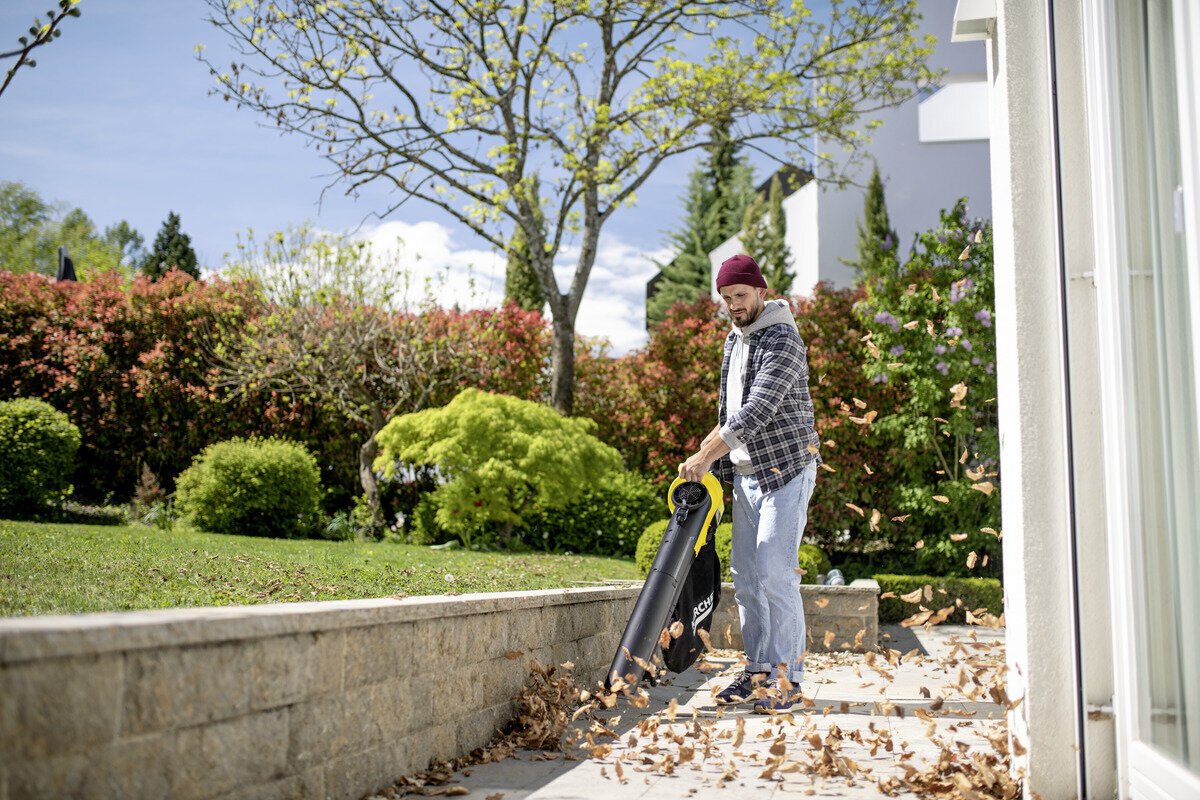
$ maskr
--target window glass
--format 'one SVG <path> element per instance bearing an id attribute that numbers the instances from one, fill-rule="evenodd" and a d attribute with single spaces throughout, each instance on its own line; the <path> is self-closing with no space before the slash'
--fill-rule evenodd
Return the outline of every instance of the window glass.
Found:
<path id="1" fill-rule="evenodd" d="M 1183 198 L 1170 0 L 1115 3 L 1120 127 L 1128 247 L 1119 274 L 1128 328 L 1124 333 L 1126 374 L 1133 403 L 1132 432 L 1135 463 L 1129 465 L 1134 510 L 1133 531 L 1140 563 L 1131 564 L 1139 605 L 1135 610 L 1138 655 L 1140 702 L 1139 737 L 1192 768 L 1200 767 L 1200 738 L 1193 676 L 1200 670 L 1197 636 L 1199 610 L 1195 586 L 1200 578 L 1194 556 L 1200 532 L 1200 452 L 1195 391 L 1195 360 L 1192 348 L 1188 266 L 1180 206 Z"/>

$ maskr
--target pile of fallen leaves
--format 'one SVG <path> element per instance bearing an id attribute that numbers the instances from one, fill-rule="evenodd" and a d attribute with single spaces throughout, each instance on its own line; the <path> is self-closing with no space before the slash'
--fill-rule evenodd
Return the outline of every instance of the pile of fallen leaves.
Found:
<path id="1" fill-rule="evenodd" d="M 846 653 L 809 654 L 809 666 L 812 674 L 833 666 L 850 667 L 861 677 L 863 669 L 876 673 L 885 687 L 894 677 L 896 668 L 905 662 L 933 666 L 951 678 L 943 693 L 935 697 L 927 688 L 921 692 L 930 702 L 910 712 L 926 723 L 925 738 L 936 746 L 937 757 L 924 763 L 907 741 L 898 741 L 887 725 L 870 720 L 864 728 L 846 729 L 824 720 L 831 712 L 850 713 L 854 707 L 869 706 L 872 717 L 906 716 L 905 705 L 885 701 L 818 705 L 807 698 L 791 713 L 774 715 L 757 737 L 770 742 L 764 754 L 761 748 L 742 750 L 748 735 L 743 717 L 736 717 L 733 726 L 719 724 L 725 711 L 719 709 L 715 718 L 681 715 L 675 700 L 661 713 L 641 720 L 627 734 L 617 734 L 619 715 L 606 719 L 595 713 L 612 706 L 612 695 L 593 695 L 575 714 L 588 716 L 587 726 L 569 734 L 590 757 L 611 765 L 616 780 L 624 784 L 630 771 L 669 775 L 686 766 L 695 770 L 706 764 L 713 768 L 718 789 L 750 770 L 760 780 L 786 781 L 802 778 L 874 783 L 882 793 L 891 796 L 908 790 L 920 797 L 944 800 L 1015 800 L 1022 792 L 1021 769 L 1014 767 L 1007 728 L 1002 720 L 990 723 L 973 719 L 976 714 L 945 705 L 948 700 L 994 702 L 1009 710 L 1020 704 L 1009 700 L 1004 689 L 1005 662 L 1002 642 L 985 642 L 974 637 L 952 640 L 949 654 L 933 660 L 914 650 L 904 654 L 890 648 L 857 656 Z M 645 692 L 625 692 L 632 705 L 645 706 Z M 884 771 L 864 763 L 883 751 Z M 1018 741 L 1010 740 L 1016 756 L 1025 752 Z M 717 671 L 711 663 L 698 665 L 705 671 Z M 727 671 L 740 671 L 737 663 Z M 789 755 L 792 744 L 798 755 Z"/>

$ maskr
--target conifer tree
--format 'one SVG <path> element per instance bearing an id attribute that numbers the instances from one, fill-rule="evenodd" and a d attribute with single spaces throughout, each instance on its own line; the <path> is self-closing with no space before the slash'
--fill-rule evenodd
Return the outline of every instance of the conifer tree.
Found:
<path id="1" fill-rule="evenodd" d="M 156 280 L 160 278 L 174 267 L 198 279 L 200 275 L 197 256 L 191 246 L 190 237 L 180 229 L 180 216 L 172 211 L 157 234 L 151 251 L 142 265 L 142 272 Z"/>
<path id="2" fill-rule="evenodd" d="M 855 267 L 859 283 L 880 275 L 889 267 L 893 269 L 898 265 L 898 238 L 895 230 L 891 228 L 881 177 L 876 163 L 864 200 L 864 218 L 858 224 L 858 237 L 855 260 L 841 259 L 845 263 Z"/>
<path id="3" fill-rule="evenodd" d="M 509 245 L 505 281 L 505 294 L 506 300 L 514 303 L 524 311 L 542 311 L 546 304 L 546 298 L 539 279 L 532 265 L 527 238 L 524 230 L 519 224 L 515 229 Z M 535 218 L 538 225 L 542 226 L 544 218 L 541 212 L 535 182 L 534 191 Z"/>
<path id="4" fill-rule="evenodd" d="M 783 294 L 790 293 L 794 277 L 791 271 L 792 259 L 790 249 L 786 243 L 786 221 L 782 206 L 782 183 L 777 173 L 771 180 L 767 200 L 757 197 L 746 209 L 743 219 L 741 239 L 744 251 L 758 262 L 769 287 Z"/>
<path id="5" fill-rule="evenodd" d="M 707 162 L 690 173 L 688 187 L 684 197 L 684 217 L 682 227 L 671 235 L 670 242 L 679 252 L 671 262 L 659 265 L 663 276 L 647 303 L 647 327 L 660 323 L 675 302 L 694 302 L 698 296 L 709 294 L 712 270 L 709 253 L 739 231 L 745 208 L 753 197 L 752 170 L 738 154 L 740 147 L 729 142 L 728 123 L 717 123 L 714 127 L 714 137 L 719 143 L 710 148 Z"/>

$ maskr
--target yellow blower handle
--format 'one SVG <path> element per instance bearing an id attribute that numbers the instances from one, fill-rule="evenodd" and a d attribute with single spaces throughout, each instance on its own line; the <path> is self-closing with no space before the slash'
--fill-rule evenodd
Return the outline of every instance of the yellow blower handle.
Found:
<path id="1" fill-rule="evenodd" d="M 719 481 L 713 473 L 706 471 L 701 482 L 708 491 L 711 499 L 710 507 L 701 530 L 694 549 L 694 553 L 698 556 L 701 549 L 706 542 L 710 528 L 714 530 L 723 516 L 724 504 L 723 500 L 724 494 Z M 673 501 L 675 487 L 686 481 L 679 476 L 671 485 L 667 494 L 669 510 L 673 515 L 676 507 Z"/>

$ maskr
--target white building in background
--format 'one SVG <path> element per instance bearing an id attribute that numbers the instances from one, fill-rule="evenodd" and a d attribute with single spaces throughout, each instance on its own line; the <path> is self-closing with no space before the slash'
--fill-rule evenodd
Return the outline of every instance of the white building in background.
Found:
<path id="1" fill-rule="evenodd" d="M 1193 0 L 960 0 L 954 15 L 957 38 L 986 44 L 990 113 L 1004 550 L 1009 696 L 1022 701 L 1009 715 L 1011 734 L 1025 746 L 1026 791 L 1048 800 L 1111 798 L 1194 800 L 1200 797 L 1200 388 L 1200 4 Z"/>
<path id="2" fill-rule="evenodd" d="M 901 256 L 907 254 L 916 234 L 937 226 L 940 210 L 952 207 L 960 197 L 967 197 L 971 216 L 991 218 L 988 103 L 984 43 L 956 44 L 950 41 L 955 0 L 922 0 L 920 38 L 930 33 L 937 37 L 937 46 L 928 63 L 933 70 L 947 70 L 941 88 L 870 116 L 882 122 L 872 133 L 865 165 L 852 177 L 853 185 L 840 190 L 817 178 L 797 187 L 784 183 L 786 237 L 793 259 L 793 293 L 807 295 L 820 280 L 841 288 L 852 285 L 855 271 L 841 259 L 855 259 L 858 225 L 863 215 L 864 188 L 871 176 L 872 161 L 880 167 L 890 219 L 898 235 Z M 715 297 L 715 276 L 721 262 L 742 250 L 736 235 L 711 253 Z"/>

